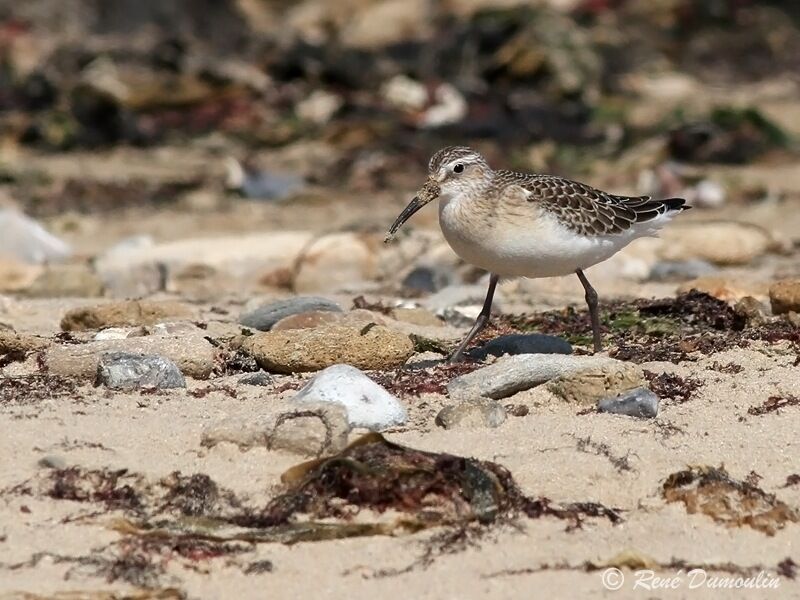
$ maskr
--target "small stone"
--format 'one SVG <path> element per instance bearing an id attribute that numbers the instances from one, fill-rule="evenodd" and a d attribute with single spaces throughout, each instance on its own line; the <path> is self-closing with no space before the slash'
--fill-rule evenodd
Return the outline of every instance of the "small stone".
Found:
<path id="1" fill-rule="evenodd" d="M 438 291 L 453 283 L 455 279 L 454 274 L 449 269 L 425 266 L 418 266 L 406 275 L 401 284 L 405 289 L 415 293 L 433 293 Z"/>
<path id="2" fill-rule="evenodd" d="M 344 232 L 325 235 L 313 241 L 301 255 L 296 264 L 296 272 L 292 288 L 299 293 L 304 293 L 345 289 L 353 285 L 374 279 L 378 272 L 378 262 L 375 248 L 371 246 L 365 236 L 350 232 Z"/>
<path id="3" fill-rule="evenodd" d="M 664 242 L 661 253 L 663 259 L 672 260 L 702 259 L 717 265 L 744 265 L 767 252 L 773 245 L 773 237 L 765 230 L 755 225 L 724 221 L 713 221 L 711 222 L 675 224 L 664 229 L 660 237 Z"/>
<path id="4" fill-rule="evenodd" d="M 532 334 L 512 334 L 500 336 L 489 341 L 481 347 L 469 352 L 470 356 L 479 360 L 483 360 L 489 356 L 515 355 L 526 354 L 572 354 L 572 346 L 567 342 L 559 337 L 543 334 L 534 333 Z"/>
<path id="5" fill-rule="evenodd" d="M 98 366 L 96 384 L 102 384 L 112 389 L 124 390 L 143 389 L 165 389 L 186 387 L 186 383 L 183 375 L 175 364 L 170 360 L 157 355 L 147 355 L 124 352 L 114 352 L 101 355 Z"/>
<path id="6" fill-rule="evenodd" d="M 787 313 L 791 311 L 796 312 L 800 312 L 800 279 L 787 279 L 774 282 L 769 289 L 769 295 L 773 313 L 777 315 Z"/>
<path id="7" fill-rule="evenodd" d="M 240 324 L 262 331 L 268 331 L 279 321 L 290 316 L 303 313 L 324 311 L 329 312 L 342 312 L 341 307 L 336 303 L 325 298 L 310 296 L 301 296 L 269 303 L 242 315 L 239 320 Z"/>
<path id="8" fill-rule="evenodd" d="M 358 369 L 346 364 L 337 364 L 323 370 L 301 389 L 293 400 L 297 402 L 327 402 L 340 404 L 346 408 L 349 422 L 352 427 L 362 427 L 378 431 L 392 426 L 404 424 L 408 418 L 406 410 L 399 400 L 368 377 Z"/>
<path id="9" fill-rule="evenodd" d="M 97 341 L 127 339 L 133 337 L 138 337 L 146 335 L 146 330 L 142 327 L 129 328 L 115 327 L 112 327 L 101 330 L 95 334 L 93 339 Z"/>
<path id="10" fill-rule="evenodd" d="M 483 305 L 487 290 L 487 286 L 479 285 L 452 285 L 444 288 L 421 302 L 427 308 L 439 314 L 443 313 L 446 309 L 458 306 L 476 305 L 479 306 Z"/>
<path id="11" fill-rule="evenodd" d="M 68 464 L 65 458 L 61 456 L 57 455 L 47 455 L 38 460 L 37 464 L 40 468 L 49 469 L 63 469 L 67 468 Z"/>
<path id="12" fill-rule="evenodd" d="M 649 275 L 650 281 L 679 281 L 689 279 L 693 279 L 710 275 L 719 269 L 707 261 L 699 259 L 690 259 L 679 261 L 661 261 L 652 266 Z"/>
<path id="13" fill-rule="evenodd" d="M 633 366 L 617 360 L 602 356 L 578 356 L 554 354 L 528 354 L 502 357 L 492 364 L 454 379 L 447 386 L 450 397 L 456 399 L 469 399 L 477 397 L 500 399 L 531 388 L 558 377 L 593 369 L 608 368 L 614 371 L 623 371 Z"/>
<path id="14" fill-rule="evenodd" d="M 191 319 L 195 314 L 188 305 L 173 301 L 162 301 L 132 300 L 130 301 L 119 301 L 96 305 L 76 308 L 68 311 L 61 321 L 61 328 L 65 331 L 81 331 L 114 327 L 149 325 L 168 320 Z"/>
<path id="15" fill-rule="evenodd" d="M 272 402 L 260 410 L 256 418 L 233 417 L 209 426 L 202 435 L 201 446 L 212 447 L 223 442 L 229 442 L 237 445 L 244 451 L 254 447 L 265 447 L 271 450 L 282 450 L 306 456 L 316 456 L 339 453 L 347 444 L 350 430 L 345 407 L 337 404 L 308 402 L 298 406 L 289 401 L 280 401 L 276 404 Z"/>
<path id="16" fill-rule="evenodd" d="M 413 343 L 408 335 L 382 326 L 369 324 L 361 328 L 347 326 L 331 325 L 310 329 L 262 332 L 247 338 L 244 342 L 243 348 L 252 354 L 261 367 L 271 372 L 288 373 L 315 371 L 340 363 L 345 363 L 361 369 L 376 370 L 392 368 L 404 364 L 413 352 Z"/>
<path id="17" fill-rule="evenodd" d="M 786 315 L 788 322 L 795 327 L 800 328 L 800 313 L 793 311 L 789 311 Z"/>
<path id="18" fill-rule="evenodd" d="M 101 355 L 113 352 L 124 352 L 136 354 L 157 355 L 169 359 L 177 365 L 183 374 L 198 379 L 208 379 L 217 364 L 218 351 L 209 341 L 199 334 L 175 336 L 145 336 L 113 340 L 93 341 L 83 344 L 52 345 L 43 352 L 43 363 L 51 374 L 80 378 L 95 378 Z"/>
<path id="19" fill-rule="evenodd" d="M 397 321 L 425 327 L 443 327 L 444 321 L 431 312 L 421 308 L 396 308 L 391 311 L 390 316 Z"/>
<path id="20" fill-rule="evenodd" d="M 86 298 L 103 296 L 104 290 L 104 284 L 95 272 L 86 265 L 74 264 L 67 265 L 52 265 L 47 267 L 24 293 L 25 297 L 41 298 L 82 297 Z"/>
<path id="21" fill-rule="evenodd" d="M 522 417 L 527 416 L 530 412 L 529 406 L 522 404 L 506 404 L 505 408 L 508 415 L 516 417 Z"/>
<path id="22" fill-rule="evenodd" d="M 640 368 L 632 364 L 616 361 L 617 362 L 592 366 L 582 370 L 565 374 L 550 381 L 547 386 L 550 391 L 567 402 L 583 405 L 595 404 L 600 399 L 626 391 L 642 385 L 644 381 L 643 374 Z"/>
<path id="23" fill-rule="evenodd" d="M 736 302 L 734 306 L 734 311 L 738 316 L 743 317 L 749 324 L 757 326 L 766 323 L 766 318 L 764 311 L 764 307 L 762 303 L 752 296 L 745 296 Z"/>
<path id="24" fill-rule="evenodd" d="M 362 309 L 355 309 L 348 312 L 314 311 L 289 316 L 282 319 L 272 326 L 271 331 L 279 331 L 295 329 L 307 329 L 329 324 L 363 327 L 371 323 L 386 325 L 386 319 L 376 313 Z"/>
<path id="25" fill-rule="evenodd" d="M 50 345 L 49 340 L 26 334 L 0 328 L 0 364 L 5 364 L 14 361 L 23 361 L 29 353 L 42 350 Z"/>
<path id="26" fill-rule="evenodd" d="M 258 372 L 246 374 L 239 378 L 237 383 L 240 385 L 261 386 L 267 386 L 272 384 L 272 377 L 264 371 L 258 371 Z"/>
<path id="27" fill-rule="evenodd" d="M 438 414 L 435 420 L 436 424 L 444 429 L 469 428 L 480 428 L 484 427 L 495 428 L 504 423 L 507 417 L 506 409 L 495 400 L 484 398 L 480 398 L 472 400 L 468 400 L 443 408 Z"/>
<path id="28" fill-rule="evenodd" d="M 638 387 L 616 396 L 603 398 L 598 401 L 598 410 L 601 412 L 644 418 L 653 418 L 657 416 L 659 407 L 659 397 L 650 390 L 644 387 Z"/>

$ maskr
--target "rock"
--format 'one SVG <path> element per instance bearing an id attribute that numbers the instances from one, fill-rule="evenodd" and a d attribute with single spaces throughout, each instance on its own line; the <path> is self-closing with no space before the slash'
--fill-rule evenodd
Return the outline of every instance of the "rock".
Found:
<path id="1" fill-rule="evenodd" d="M 405 111 L 418 111 L 424 108 L 428 101 L 429 97 L 428 91 L 424 84 L 410 78 L 405 75 L 399 74 L 388 80 L 381 88 L 381 94 L 384 100 L 395 108 Z"/>
<path id="2" fill-rule="evenodd" d="M 564 340 L 556 336 L 534 333 L 530 334 L 512 334 L 500 336 L 491 340 L 479 348 L 472 350 L 469 355 L 479 360 L 483 360 L 489 356 L 501 356 L 505 354 L 511 355 L 530 354 L 572 354 L 572 346 Z"/>
<path id="3" fill-rule="evenodd" d="M 800 328 L 800 313 L 793 311 L 789 311 L 786 315 L 788 322 L 795 327 Z"/>
<path id="4" fill-rule="evenodd" d="M 348 312 L 313 311 L 285 317 L 273 325 L 272 331 L 315 328 L 323 325 L 334 324 L 345 326 L 363 327 L 371 323 L 385 325 L 387 320 L 380 315 L 371 311 L 362 309 L 355 309 Z"/>
<path id="5" fill-rule="evenodd" d="M 718 208 L 725 204 L 727 197 L 726 189 L 720 183 L 708 179 L 704 179 L 700 181 L 684 195 L 690 205 L 694 207 L 703 208 Z"/>
<path id="6" fill-rule="evenodd" d="M 466 400 L 458 404 L 445 407 L 437 415 L 435 421 L 437 425 L 445 429 L 468 428 L 480 428 L 484 427 L 495 428 L 504 423 L 507 417 L 506 409 L 495 400 L 484 398 L 478 398 L 473 400 Z"/>
<path id="7" fill-rule="evenodd" d="M 765 230 L 755 225 L 733 222 L 699 222 L 697 223 L 675 223 L 663 230 L 661 237 L 664 243 L 660 253 L 664 260 L 674 260 L 702 259 L 717 265 L 744 265 L 767 252 L 773 245 L 772 236 Z"/>
<path id="8" fill-rule="evenodd" d="M 239 385 L 262 386 L 266 386 L 271 385 L 273 380 L 271 376 L 264 371 L 257 371 L 259 372 L 245 374 L 239 378 L 237 382 Z"/>
<path id="9" fill-rule="evenodd" d="M 232 418 L 210 426 L 202 435 L 201 444 L 205 447 L 212 447 L 221 442 L 236 443 L 242 450 L 260 446 L 273 450 L 283 450 L 305 456 L 318 456 L 338 453 L 347 445 L 350 428 L 347 418 L 347 411 L 343 406 L 330 403 L 318 403 L 308 402 L 299 407 L 285 401 L 277 404 L 271 404 L 259 410 L 258 417 L 254 419 Z"/>
<path id="10" fill-rule="evenodd" d="M 800 312 L 800 279 L 787 279 L 774 282 L 769 289 L 769 296 L 773 313 L 777 315 L 787 313 L 791 311 L 796 312 Z"/>
<path id="11" fill-rule="evenodd" d="M 625 372 L 634 366 L 603 356 L 578 356 L 554 354 L 531 354 L 502 357 L 492 364 L 454 379 L 447 386 L 449 396 L 454 399 L 473 399 L 479 397 L 501 399 L 559 377 L 590 370 L 607 369 L 609 374 L 616 372 Z"/>
<path id="12" fill-rule="evenodd" d="M 402 281 L 402 285 L 406 290 L 416 293 L 434 293 L 454 283 L 456 279 L 455 274 L 449 269 L 443 267 L 427 266 L 418 266 L 408 273 Z"/>
<path id="13" fill-rule="evenodd" d="M 175 363 L 183 374 L 198 379 L 208 379 L 216 365 L 217 349 L 200 334 L 174 336 L 147 336 L 113 340 L 94 341 L 83 344 L 53 345 L 45 350 L 43 356 L 44 367 L 52 374 L 86 379 L 95 378 L 102 355 L 113 352 L 123 352 L 148 355 L 158 355 L 168 359 Z"/>
<path id="14" fill-rule="evenodd" d="M 737 301 L 734 307 L 734 312 L 739 316 L 744 318 L 748 324 L 756 326 L 763 325 L 767 321 L 764 311 L 764 307 L 761 302 L 751 296 L 745 296 Z"/>
<path id="15" fill-rule="evenodd" d="M 432 28 L 434 21 L 431 5 L 425 0 L 382 0 L 377 2 L 370 2 L 361 8 L 352 12 L 340 31 L 341 41 L 345 46 L 366 50 L 373 50 L 393 44 L 408 43 L 415 40 L 425 39 Z"/>
<path id="16" fill-rule="evenodd" d="M 37 464 L 40 468 L 49 469 L 65 469 L 68 467 L 68 463 L 64 457 L 57 455 L 47 455 L 38 460 Z"/>
<path id="17" fill-rule="evenodd" d="M 341 96 L 321 89 L 316 89 L 310 95 L 297 103 L 296 108 L 297 116 L 302 119 L 318 125 L 323 125 L 329 122 L 334 115 L 342 106 L 344 102 Z"/>
<path id="18" fill-rule="evenodd" d="M 99 361 L 97 373 L 96 384 L 101 384 L 113 389 L 123 390 L 144 389 L 159 389 L 182 388 L 186 387 L 186 382 L 183 375 L 173 361 L 157 355 L 148 355 L 125 352 L 113 352 L 102 355 Z"/>
<path id="19" fill-rule="evenodd" d="M 252 354 L 261 367 L 271 372 L 288 373 L 315 371 L 340 363 L 345 363 L 361 369 L 376 370 L 392 368 L 403 364 L 413 352 L 413 344 L 408 335 L 378 325 L 361 328 L 333 325 L 316 328 L 258 333 L 244 340 L 244 349 Z"/>
<path id="20" fill-rule="evenodd" d="M 246 198 L 266 200 L 283 200 L 299 193 L 304 189 L 305 184 L 302 178 L 292 174 L 284 173 L 277 173 L 251 165 L 244 164 L 231 158 L 226 161 L 227 178 L 226 184 L 229 189 L 237 191 Z"/>
<path id="21" fill-rule="evenodd" d="M 488 286 L 480 285 L 452 285 L 444 288 L 422 301 L 423 306 L 433 311 L 437 314 L 442 314 L 446 309 L 458 306 L 476 305 L 481 306 L 484 301 Z"/>
<path id="22" fill-rule="evenodd" d="M 706 276 L 712 274 L 717 271 L 716 267 L 707 261 L 698 259 L 690 259 L 681 261 L 661 261 L 652 266 L 649 275 L 650 281 L 670 281 L 692 279 Z"/>
<path id="23" fill-rule="evenodd" d="M 420 308 L 396 308 L 391 311 L 390 316 L 397 321 L 405 323 L 427 327 L 441 327 L 444 325 L 443 320 L 427 310 Z"/>
<path id="24" fill-rule="evenodd" d="M 638 387 L 613 397 L 602 398 L 598 402 L 598 410 L 601 412 L 644 418 L 653 418 L 657 416 L 659 408 L 659 397 L 650 390 L 644 387 Z"/>
<path id="25" fill-rule="evenodd" d="M 268 331 L 280 320 L 293 315 L 315 311 L 342 312 L 341 307 L 336 303 L 325 298 L 310 296 L 299 296 L 266 304 L 242 315 L 239 320 L 240 324 L 262 331 Z"/>
<path id="26" fill-rule="evenodd" d="M 251 279 L 257 274 L 272 270 L 293 268 L 299 254 L 311 241 L 312 233 L 304 231 L 272 231 L 267 233 L 188 239 L 130 248 L 124 251 L 109 252 L 97 259 L 95 266 L 108 287 L 111 278 L 123 278 L 125 271 L 141 267 L 152 269 L 154 265 L 169 271 L 175 271 L 189 265 L 207 265 L 233 277 Z"/>
<path id="27" fill-rule="evenodd" d="M 343 232 L 322 236 L 309 245 L 298 260 L 293 285 L 295 292 L 300 293 L 340 290 L 357 283 L 372 280 L 377 276 L 378 263 L 375 249 L 368 244 L 364 236 L 355 233 Z"/>
<path id="28" fill-rule="evenodd" d="M 746 296 L 767 298 L 768 288 L 766 283 L 745 280 L 741 278 L 736 279 L 718 276 L 706 276 L 685 282 L 677 288 L 677 293 L 682 294 L 695 290 L 706 293 L 718 299 L 728 302 L 736 301 Z"/>
<path id="29" fill-rule="evenodd" d="M 42 266 L 25 263 L 16 259 L 0 258 L 0 292 L 18 292 L 23 291 L 31 286 L 41 274 L 43 270 Z"/>
<path id="30" fill-rule="evenodd" d="M 168 269 L 163 263 L 145 263 L 136 265 L 111 269 L 107 268 L 97 273 L 102 280 L 106 296 L 122 299 L 142 297 L 166 290 L 168 277 Z"/>
<path id="31" fill-rule="evenodd" d="M 568 402 L 583 405 L 595 404 L 602 398 L 618 394 L 642 385 L 645 383 L 641 369 L 635 365 L 618 361 L 605 364 L 600 364 L 561 375 L 548 383 L 548 389 L 557 396 Z"/>
<path id="32" fill-rule="evenodd" d="M 23 361 L 29 353 L 42 350 L 50 345 L 49 340 L 22 333 L 17 333 L 12 330 L 7 330 L 0 328 L 0 366 L 13 361 Z"/>
<path id="33" fill-rule="evenodd" d="M 148 334 L 143 327 L 127 328 L 110 327 L 102 330 L 96 333 L 93 339 L 97 341 L 127 339 L 133 337 L 140 337 Z"/>
<path id="34" fill-rule="evenodd" d="M 68 245 L 45 230 L 38 222 L 15 210 L 6 208 L 0 208 L 0 258 L 18 260 L 24 263 L 33 264 L 43 264 L 63 261 L 71 255 L 71 249 Z"/>
<path id="35" fill-rule="evenodd" d="M 82 297 L 87 298 L 103 296 L 104 291 L 104 284 L 98 276 L 88 265 L 72 264 L 68 265 L 49 265 L 24 292 L 24 296 L 38 298 Z"/>
<path id="36" fill-rule="evenodd" d="M 468 110 L 468 104 L 461 92 L 449 83 L 442 83 L 436 87 L 433 93 L 433 97 L 434 103 L 421 114 L 418 119 L 419 125 L 424 128 L 436 128 L 457 123 L 466 117 Z"/>
<path id="37" fill-rule="evenodd" d="M 76 308 L 68 311 L 62 319 L 61 328 L 65 331 L 82 331 L 112 327 L 151 325 L 166 320 L 189 319 L 194 318 L 194 312 L 188 305 L 178 302 L 170 301 L 129 300 L 131 301 L 118 301 L 95 305 Z"/>
<path id="38" fill-rule="evenodd" d="M 346 364 L 337 364 L 323 370 L 299 391 L 293 400 L 297 402 L 326 402 L 340 404 L 346 408 L 350 427 L 362 427 L 377 431 L 406 423 L 408 416 L 406 410 L 399 400 L 368 377 L 358 369 Z"/>

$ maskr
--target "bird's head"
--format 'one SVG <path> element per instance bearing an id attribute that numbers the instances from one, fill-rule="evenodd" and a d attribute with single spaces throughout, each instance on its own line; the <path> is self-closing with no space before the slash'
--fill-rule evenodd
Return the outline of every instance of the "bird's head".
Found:
<path id="1" fill-rule="evenodd" d="M 430 159 L 428 177 L 425 183 L 405 209 L 400 214 L 390 229 L 385 241 L 390 241 L 399 228 L 414 214 L 429 202 L 438 199 L 448 200 L 462 194 L 478 191 L 490 182 L 493 173 L 483 156 L 471 148 L 460 146 L 450 146 L 437 151 Z"/>

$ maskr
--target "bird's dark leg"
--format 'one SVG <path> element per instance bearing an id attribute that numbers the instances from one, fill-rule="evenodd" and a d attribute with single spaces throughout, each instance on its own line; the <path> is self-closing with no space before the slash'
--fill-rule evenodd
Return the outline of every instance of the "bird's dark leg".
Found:
<path id="1" fill-rule="evenodd" d="M 589 311 L 593 333 L 594 351 L 599 353 L 602 349 L 602 338 L 600 328 L 600 322 L 598 306 L 598 294 L 591 285 L 581 269 L 577 269 L 576 273 L 585 291 L 585 299 L 587 303 Z"/>
<path id="2" fill-rule="evenodd" d="M 493 297 L 499 278 L 496 274 L 491 274 L 488 288 L 483 307 L 477 318 L 475 323 L 466 337 L 448 359 L 448 364 L 453 364 L 459 362 L 464 351 L 471 341 L 481 332 L 488 322 L 490 318 Z"/>

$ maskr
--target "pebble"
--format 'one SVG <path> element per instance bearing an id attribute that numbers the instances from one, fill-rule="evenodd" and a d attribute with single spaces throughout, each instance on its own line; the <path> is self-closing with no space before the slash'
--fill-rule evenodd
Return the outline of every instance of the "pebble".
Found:
<path id="1" fill-rule="evenodd" d="M 68 264 L 64 265 L 50 265 L 36 278 L 30 287 L 24 290 L 24 296 L 34 298 L 46 298 L 81 297 L 85 298 L 98 297 L 104 295 L 104 284 L 98 276 L 88 265 L 80 264 Z"/>
<path id="2" fill-rule="evenodd" d="M 186 382 L 183 375 L 173 361 L 157 355 L 147 355 L 124 352 L 113 352 L 102 355 L 99 361 L 96 382 L 112 389 L 124 390 L 143 389 L 159 389 L 182 388 L 186 387 Z"/>
<path id="3" fill-rule="evenodd" d="M 612 397 L 601 398 L 598 402 L 598 411 L 603 412 L 642 418 L 653 418 L 657 416 L 659 408 L 659 397 L 653 392 L 647 388 L 643 387 L 638 387 L 622 394 Z"/>
<path id="4" fill-rule="evenodd" d="M 130 301 L 117 301 L 96 305 L 80 307 L 71 310 L 66 313 L 61 322 L 61 328 L 65 331 L 81 331 L 102 329 L 110 327 L 117 327 L 151 325 L 167 320 L 190 319 L 194 317 L 194 311 L 186 304 L 174 301 L 128 300 Z"/>
<path id="5" fill-rule="evenodd" d="M 239 320 L 242 325 L 262 331 L 269 331 L 277 322 L 290 316 L 303 313 L 324 311 L 329 312 L 342 312 L 341 307 L 336 303 L 328 299 L 314 296 L 299 296 L 266 304 L 242 315 Z"/>
<path id="6" fill-rule="evenodd" d="M 7 330 L 0 328 L 0 358 L 5 357 L 22 357 L 28 353 L 42 350 L 50 345 L 49 340 L 28 334 L 22 333 L 18 333 L 12 330 Z"/>
<path id="7" fill-rule="evenodd" d="M 393 368 L 404 364 L 413 352 L 413 343 L 408 335 L 379 325 L 368 325 L 362 328 L 336 325 L 328 325 L 312 329 L 262 332 L 247 338 L 243 345 L 244 349 L 252 354 L 260 366 L 270 372 L 289 373 L 316 371 L 340 363 L 345 363 L 361 369 L 376 370 Z"/>
<path id="8" fill-rule="evenodd" d="M 621 361 L 602 356 L 578 356 L 554 354 L 529 354 L 503 357 L 492 364 L 454 379 L 447 386 L 449 396 L 454 399 L 470 399 L 480 397 L 499 399 L 511 396 L 516 393 L 536 386 L 558 377 L 591 369 L 616 368 L 622 371 L 631 366 Z"/>
<path id="9" fill-rule="evenodd" d="M 765 230 L 755 225 L 723 221 L 675 224 L 664 229 L 660 236 L 664 243 L 661 250 L 661 258 L 674 261 L 678 260 L 699 259 L 718 265 L 744 265 L 767 252 L 773 244 L 772 236 Z"/>
<path id="10" fill-rule="evenodd" d="M 452 285 L 444 288 L 422 301 L 424 307 L 438 314 L 442 314 L 447 309 L 458 306 L 475 305 L 479 306 L 483 304 L 487 290 L 487 286 L 483 285 Z M 499 311 L 495 305 L 496 310 Z"/>
<path id="11" fill-rule="evenodd" d="M 422 308 L 396 308 L 391 311 L 390 316 L 397 321 L 404 323 L 426 327 L 443 327 L 444 321 L 431 312 Z"/>
<path id="12" fill-rule="evenodd" d="M 339 290 L 347 289 L 362 282 L 373 280 L 378 274 L 378 262 L 376 249 L 369 244 L 365 236 L 349 232 L 344 232 L 326 235 L 317 239 L 308 246 L 297 261 L 293 289 L 299 293 Z"/>
<path id="13" fill-rule="evenodd" d="M 768 293 L 768 287 L 766 283 L 746 280 L 742 278 L 732 278 L 717 276 L 705 276 L 685 282 L 677 288 L 677 293 L 680 294 L 695 290 L 706 293 L 714 297 L 727 302 L 732 302 L 748 296 L 766 298 Z"/>
<path id="14" fill-rule="evenodd" d="M 316 311 L 312 311 L 289 316 L 282 319 L 272 326 L 271 331 L 279 331 L 295 329 L 307 329 L 329 324 L 364 327 L 370 323 L 385 325 L 387 321 L 380 315 L 365 309 L 355 309 L 348 312 Z"/>
<path id="15" fill-rule="evenodd" d="M 773 313 L 777 315 L 792 312 L 800 312 L 800 279 L 784 279 L 776 282 L 771 285 L 769 289 L 769 296 Z"/>
<path id="16" fill-rule="evenodd" d="M 175 363 L 183 374 L 198 379 L 206 379 L 211 375 L 216 364 L 218 350 L 200 334 L 174 336 L 144 336 L 125 339 L 94 341 L 82 344 L 52 345 L 44 351 L 43 358 L 45 368 L 52 374 L 86 379 L 95 378 L 102 355 L 113 352 L 123 352 L 148 355 L 158 355 L 168 359 Z"/>
<path id="17" fill-rule="evenodd" d="M 402 286 L 407 290 L 414 293 L 434 293 L 439 291 L 451 284 L 456 279 L 453 273 L 450 269 L 433 266 L 418 266 L 413 269 L 402 279 Z"/>
<path id="18" fill-rule="evenodd" d="M 612 395 L 616 395 L 642 385 L 645 381 L 641 369 L 636 365 L 619 361 L 597 365 L 562 375 L 549 381 L 547 388 L 557 396 L 568 402 L 583 405 L 593 405 L 601 399 Z"/>
<path id="19" fill-rule="evenodd" d="M 652 266 L 649 275 L 649 280 L 654 281 L 671 281 L 691 279 L 710 275 L 714 273 L 719 269 L 706 260 L 696 259 L 689 259 L 678 261 L 661 261 Z"/>
<path id="20" fill-rule="evenodd" d="M 763 304 L 758 300 L 751 296 L 744 296 L 734 304 L 734 312 L 739 316 L 745 318 L 748 324 L 755 326 L 763 325 L 766 321 L 765 310 Z"/>
<path id="21" fill-rule="evenodd" d="M 257 372 L 245 374 L 239 378 L 237 382 L 239 385 L 262 386 L 267 386 L 272 384 L 272 378 L 269 374 L 262 370 Z"/>
<path id="22" fill-rule="evenodd" d="M 506 421 L 507 415 L 506 408 L 495 400 L 484 398 L 478 398 L 463 401 L 455 405 L 445 407 L 437 415 L 435 421 L 437 425 L 445 429 L 468 428 L 497 428 Z"/>
<path id="23" fill-rule="evenodd" d="M 0 208 L 0 256 L 7 258 L 12 258 L 28 264 L 46 264 L 63 261 L 71 255 L 71 250 L 70 246 L 44 229 L 41 224 L 18 211 L 6 208 Z"/>
<path id="24" fill-rule="evenodd" d="M 406 410 L 399 400 L 356 368 L 346 364 L 337 364 L 323 370 L 301 389 L 293 400 L 297 402 L 326 402 L 340 404 L 346 408 L 349 424 L 353 427 L 362 427 L 377 431 L 393 426 L 404 424 L 408 418 Z"/>
<path id="25" fill-rule="evenodd" d="M 530 334 L 512 334 L 500 336 L 489 341 L 481 347 L 469 352 L 470 356 L 479 360 L 483 360 L 489 356 L 515 355 L 526 354 L 572 354 L 572 346 L 560 337 L 550 335 L 534 333 Z"/>
<path id="26" fill-rule="evenodd" d="M 41 468 L 48 469 L 66 469 L 68 465 L 67 461 L 64 457 L 57 455 L 45 455 L 37 461 L 37 465 Z"/>
<path id="27" fill-rule="evenodd" d="M 318 456 L 338 453 L 347 445 L 350 426 L 348 422 L 346 409 L 338 404 L 305 402 L 302 407 L 292 406 L 290 401 L 279 401 L 259 408 L 258 415 L 253 417 L 233 417 L 211 425 L 202 433 L 201 446 L 212 447 L 223 442 L 235 443 L 242 451 L 257 447 L 265 447 L 271 450 L 281 450 L 305 456 Z"/>

